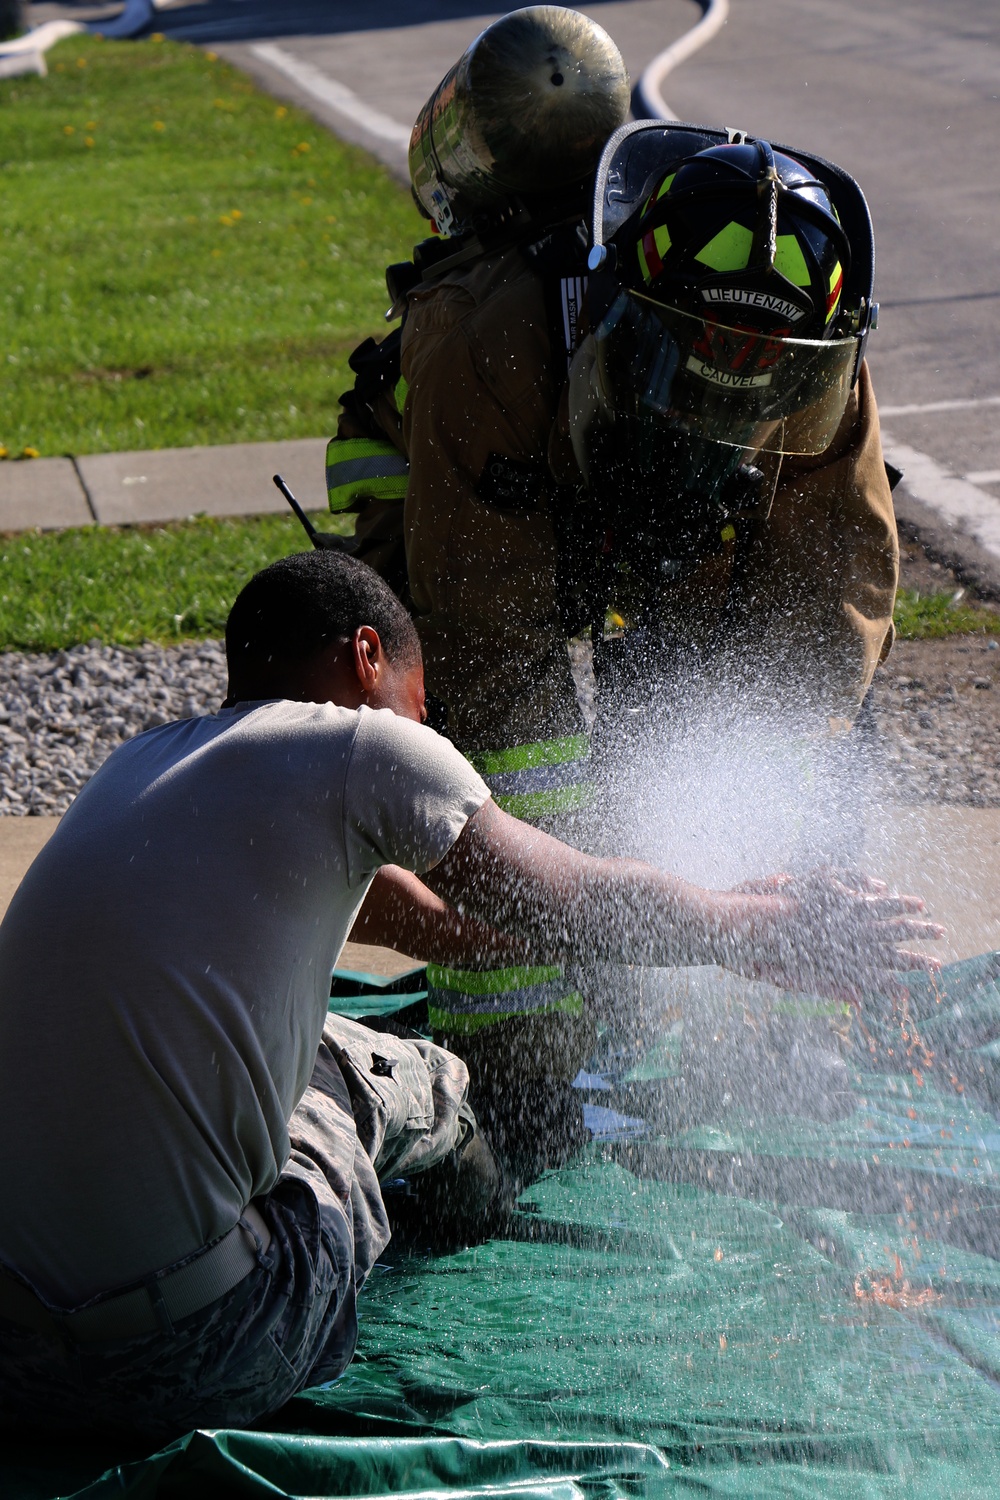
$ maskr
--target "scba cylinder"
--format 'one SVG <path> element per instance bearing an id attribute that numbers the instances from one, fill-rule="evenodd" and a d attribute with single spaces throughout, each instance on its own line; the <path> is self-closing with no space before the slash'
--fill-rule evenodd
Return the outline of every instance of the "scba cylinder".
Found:
<path id="1" fill-rule="evenodd" d="M 476 216 L 520 195 L 546 195 L 579 181 L 595 168 L 606 139 L 627 118 L 630 96 L 627 70 L 614 42 L 598 24 L 574 11 L 546 4 L 511 12 L 483 31 L 443 79 L 419 113 L 409 145 L 409 167 L 415 200 L 443 233 L 454 233 Z"/>

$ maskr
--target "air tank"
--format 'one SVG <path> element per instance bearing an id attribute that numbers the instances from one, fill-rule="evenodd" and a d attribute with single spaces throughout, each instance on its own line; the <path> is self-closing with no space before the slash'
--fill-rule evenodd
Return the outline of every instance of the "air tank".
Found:
<path id="1" fill-rule="evenodd" d="M 471 218 L 518 195 L 545 195 L 582 179 L 594 169 L 609 135 L 627 118 L 630 100 L 628 75 L 617 47 L 602 27 L 580 13 L 557 6 L 541 5 L 510 12 L 483 31 L 441 81 L 418 115 L 409 144 L 409 169 L 416 202 L 444 234 L 456 232 Z"/>

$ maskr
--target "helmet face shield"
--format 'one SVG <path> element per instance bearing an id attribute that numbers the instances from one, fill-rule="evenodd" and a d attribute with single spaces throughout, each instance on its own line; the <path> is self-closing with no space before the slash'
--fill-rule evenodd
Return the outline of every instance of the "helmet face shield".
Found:
<path id="1" fill-rule="evenodd" d="M 816 455 L 830 446 L 844 412 L 854 376 L 858 352 L 857 337 L 808 340 L 684 312 L 631 291 L 621 291 L 595 332 L 595 385 L 604 420 L 632 419 L 742 451 L 748 458 L 762 452 Z"/>

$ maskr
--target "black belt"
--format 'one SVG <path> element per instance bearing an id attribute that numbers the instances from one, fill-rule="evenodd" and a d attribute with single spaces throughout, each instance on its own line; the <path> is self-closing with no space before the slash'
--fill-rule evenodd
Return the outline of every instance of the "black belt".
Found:
<path id="1" fill-rule="evenodd" d="M 267 1250 L 271 1234 L 260 1212 L 251 1204 L 246 1208 L 240 1221 L 222 1238 L 177 1269 L 156 1275 L 140 1286 L 107 1297 L 73 1312 L 51 1311 L 31 1289 L 0 1267 L 0 1317 L 38 1332 L 56 1336 L 67 1334 L 81 1342 L 128 1339 L 158 1330 L 168 1331 L 172 1324 L 215 1302 L 243 1280 L 258 1263 L 258 1249 Z"/>

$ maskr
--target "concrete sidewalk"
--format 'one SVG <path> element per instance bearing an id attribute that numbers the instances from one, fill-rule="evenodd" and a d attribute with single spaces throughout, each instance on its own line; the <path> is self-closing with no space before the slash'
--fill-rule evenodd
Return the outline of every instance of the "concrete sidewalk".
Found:
<path id="1" fill-rule="evenodd" d="M 54 832 L 61 819 L 51 816 L 0 817 L 0 920 L 4 914 L 27 868 Z M 347 943 L 341 958 L 340 967 L 359 972 L 394 977 L 412 968 L 417 961 L 394 951 L 374 946 Z"/>
<path id="2" fill-rule="evenodd" d="M 325 510 L 325 438 L 286 441 L 182 448 L 0 462 L 0 532 L 87 526 L 95 523 L 117 525 L 178 520 L 197 514 L 227 516 L 287 512 L 287 505 L 271 481 L 274 473 L 281 473 L 305 509 Z"/>
<path id="3" fill-rule="evenodd" d="M 926 946 L 947 962 L 1000 948 L 1000 808 L 976 808 L 936 804 L 893 806 L 871 809 L 863 864 L 873 874 L 890 881 L 896 889 L 924 896 L 929 914 L 949 929 L 945 941 Z M 28 866 L 58 825 L 59 818 L 41 816 L 24 818 L 0 817 L 0 918 Z M 383 948 L 348 943 L 340 962 L 343 968 L 392 976 L 412 967 L 416 960 Z"/>

